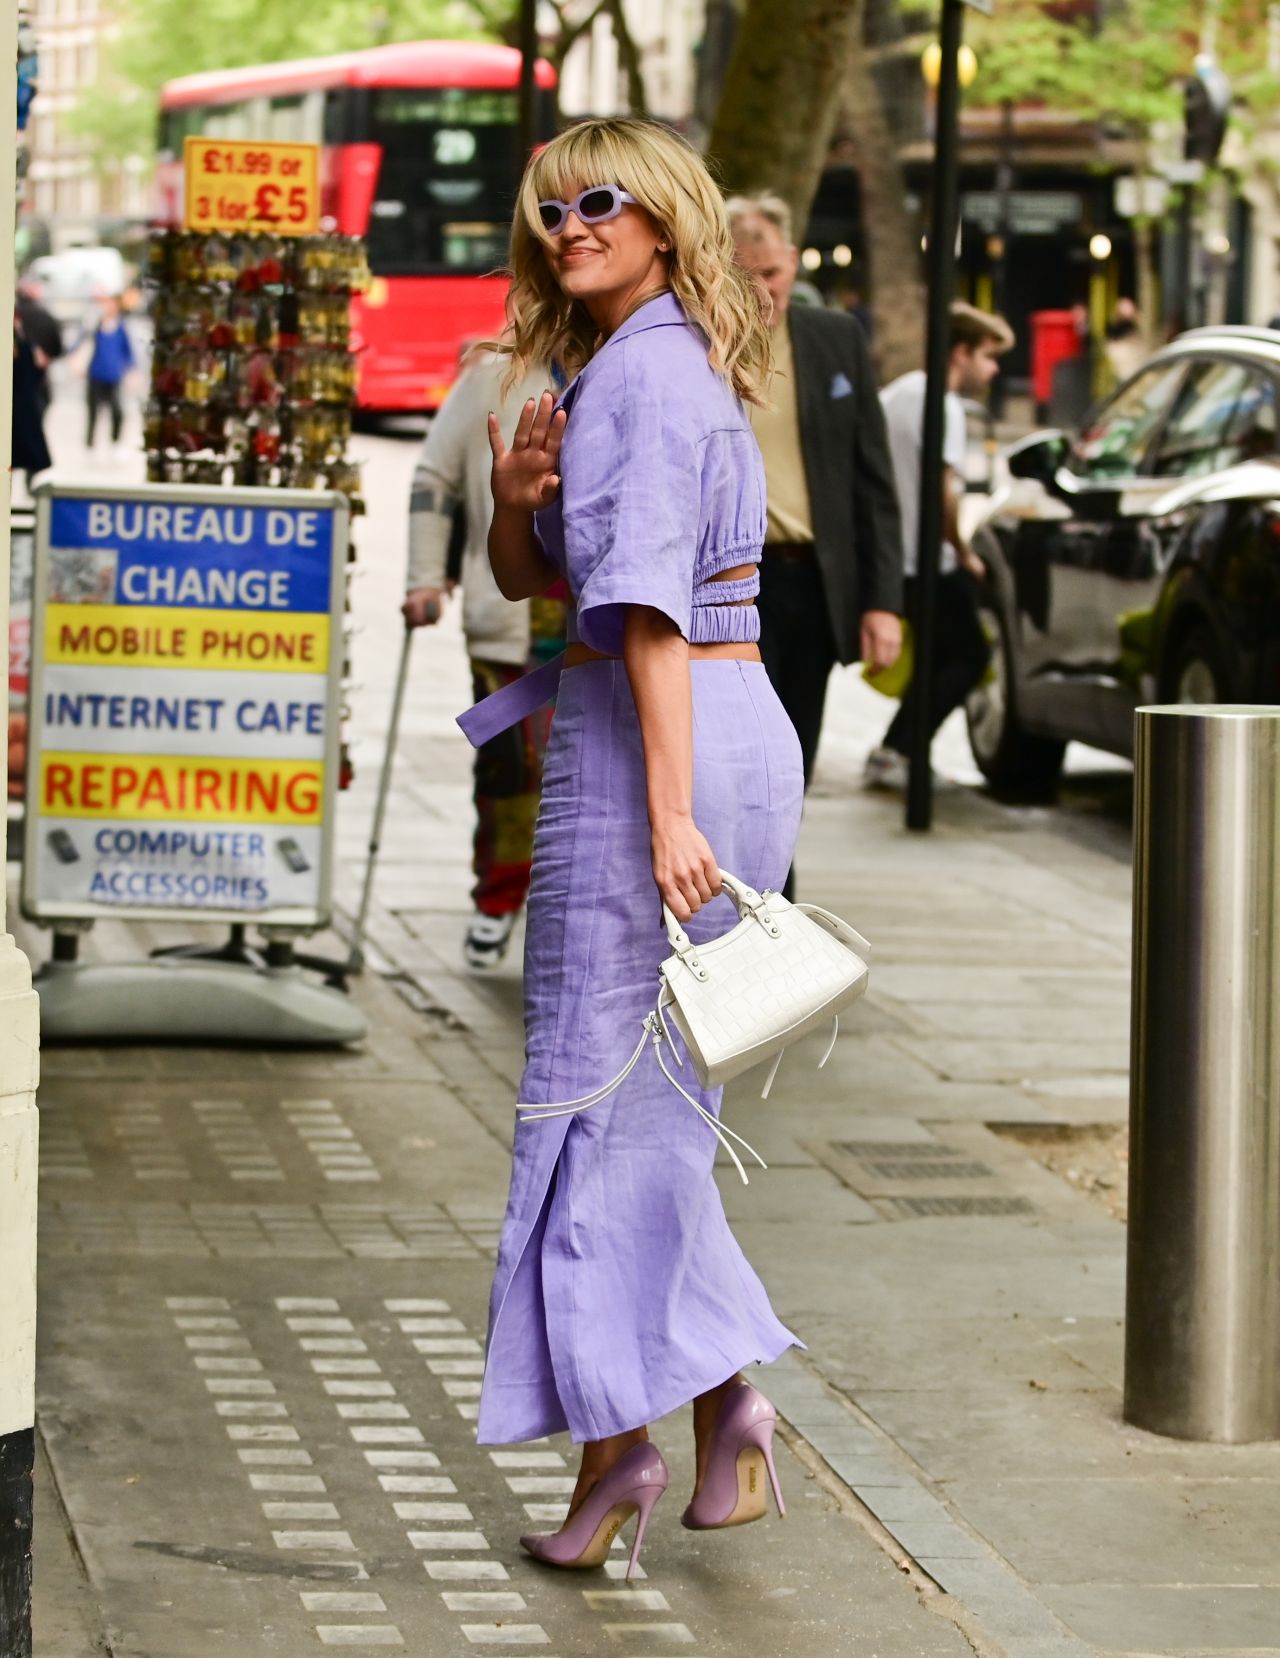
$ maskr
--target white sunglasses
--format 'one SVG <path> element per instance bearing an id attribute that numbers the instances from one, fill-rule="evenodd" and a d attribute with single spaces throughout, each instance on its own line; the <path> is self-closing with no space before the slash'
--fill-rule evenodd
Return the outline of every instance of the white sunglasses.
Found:
<path id="1" fill-rule="evenodd" d="M 562 232 L 571 213 L 576 215 L 582 223 L 591 225 L 608 222 L 619 216 L 625 204 L 637 205 L 636 198 L 614 184 L 586 188 L 570 202 L 553 199 L 540 201 L 538 207 L 542 226 L 549 234 L 557 235 Z"/>

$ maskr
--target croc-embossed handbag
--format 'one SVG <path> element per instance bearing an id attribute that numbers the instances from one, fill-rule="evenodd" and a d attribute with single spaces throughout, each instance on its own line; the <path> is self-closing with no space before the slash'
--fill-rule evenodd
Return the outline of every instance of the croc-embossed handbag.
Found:
<path id="1" fill-rule="evenodd" d="M 766 1098 L 786 1047 L 830 1020 L 833 1032 L 820 1066 L 830 1057 L 838 1032 L 838 1014 L 865 992 L 871 946 L 842 919 L 817 906 L 792 903 L 776 892 L 759 893 L 721 869 L 722 886 L 737 908 L 739 921 L 731 930 L 700 945 L 692 942 L 669 909 L 663 910 L 673 954 L 661 964 L 659 998 L 633 1055 L 615 1079 L 578 1100 L 556 1104 L 519 1104 L 516 1109 L 529 1120 L 578 1113 L 611 1095 L 631 1073 L 650 1040 L 664 1076 L 715 1131 L 746 1184 L 747 1174 L 730 1141 L 736 1141 L 764 1168 L 764 1160 L 682 1088 L 667 1069 L 662 1050 L 665 1042 L 680 1067 L 682 1060 L 670 1033 L 676 1027 L 701 1086 L 712 1089 L 765 1060 L 773 1061 L 762 1092 Z"/>

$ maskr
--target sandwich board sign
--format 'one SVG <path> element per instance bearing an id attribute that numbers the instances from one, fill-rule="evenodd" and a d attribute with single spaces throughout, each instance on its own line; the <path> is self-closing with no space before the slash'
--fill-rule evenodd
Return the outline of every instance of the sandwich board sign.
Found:
<path id="1" fill-rule="evenodd" d="M 45 484 L 38 489 L 30 668 L 29 733 L 22 909 L 29 918 L 199 919 L 316 929 L 330 917 L 348 521 L 346 497 L 319 491 L 162 485 L 123 487 Z"/>

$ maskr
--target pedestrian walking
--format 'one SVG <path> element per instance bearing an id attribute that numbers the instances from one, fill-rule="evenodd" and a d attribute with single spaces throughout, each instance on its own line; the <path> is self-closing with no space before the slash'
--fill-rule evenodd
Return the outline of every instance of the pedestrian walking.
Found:
<path id="1" fill-rule="evenodd" d="M 967 443 L 966 418 L 962 399 L 981 397 L 999 371 L 998 356 L 1013 345 L 1014 334 L 1002 318 L 957 301 L 950 310 L 950 349 L 944 409 L 943 543 L 940 551 L 941 573 L 936 592 L 934 648 L 928 726 L 930 738 L 984 676 L 990 659 L 990 647 L 978 610 L 979 588 L 986 572 L 980 558 L 962 536 L 958 507 L 963 496 Z M 914 601 L 917 566 L 922 441 L 926 384 L 925 372 L 917 369 L 897 378 L 881 393 L 902 519 L 901 553 L 909 615 Z M 896 789 L 906 788 L 917 688 L 913 680 L 881 744 L 867 758 L 865 777 L 869 786 Z"/>
<path id="2" fill-rule="evenodd" d="M 447 575 L 451 537 L 460 511 L 465 529 L 461 562 L 462 620 L 476 701 L 519 679 L 528 667 L 549 659 L 565 647 L 564 599 L 543 595 L 514 604 L 499 593 L 488 558 L 487 543 L 493 507 L 490 485 L 491 454 L 485 422 L 488 409 L 500 409 L 504 439 L 510 442 L 522 402 L 548 385 L 548 372 L 536 366 L 504 397 L 502 383 L 509 365 L 506 356 L 478 350 L 472 353 L 429 428 L 413 477 L 410 505 L 407 593 L 402 610 L 408 627 L 430 625 L 439 619 L 454 585 Z M 514 924 L 527 894 L 543 758 L 550 724 L 550 710 L 542 707 L 479 747 L 474 760 L 473 913 L 464 941 L 464 958 L 472 968 L 495 967 L 506 954 Z"/>
<path id="3" fill-rule="evenodd" d="M 104 406 L 109 412 L 112 445 L 120 444 L 123 425 L 122 386 L 135 365 L 133 349 L 125 325 L 119 298 L 109 294 L 100 301 L 100 316 L 93 333 L 87 372 L 87 425 L 86 448 L 93 449 L 99 413 Z"/>
<path id="4" fill-rule="evenodd" d="M 1116 302 L 1114 313 L 1106 329 L 1104 348 L 1108 364 L 1116 382 L 1123 383 L 1136 374 L 1150 353 L 1143 331 L 1137 305 L 1131 298 L 1121 297 Z"/>
<path id="5" fill-rule="evenodd" d="M 40 400 L 39 381 L 40 371 L 36 352 L 27 336 L 16 305 L 13 323 L 13 350 L 11 428 L 11 469 L 24 474 L 28 493 L 36 474 L 50 467 L 52 463 L 43 427 L 43 407 Z"/>
<path id="6" fill-rule="evenodd" d="M 729 1229 L 712 1171 L 717 1137 L 636 1045 L 668 951 L 660 901 L 702 942 L 737 920 L 720 882 L 720 866 L 760 888 L 778 886 L 790 860 L 803 795 L 799 744 L 759 659 L 755 597 L 765 514 L 763 469 L 742 402 L 763 397 L 770 347 L 756 292 L 737 268 L 723 202 L 697 152 L 668 128 L 638 119 L 584 120 L 541 149 L 525 171 L 512 235 L 512 373 L 553 360 L 575 377 L 560 397 L 525 404 L 509 448 L 492 416 L 493 573 L 508 598 L 532 596 L 564 576 L 574 601 L 567 657 L 467 715 L 474 741 L 558 688 L 535 840 L 525 952 L 526 1063 L 519 1101 L 535 1106 L 598 1104 L 569 1114 L 518 1121 L 511 1186 L 494 1283 L 477 1436 L 491 1445 L 568 1431 L 584 1450 L 568 1518 L 558 1533 L 521 1538 L 525 1550 L 553 1566 L 602 1566 L 621 1523 L 638 1511 L 633 1567 L 649 1512 L 667 1486 L 666 1463 L 648 1439 L 648 1423 L 692 1400 L 698 1476 L 683 1524 L 705 1530 L 761 1517 L 775 1411 L 739 1374 L 744 1364 L 773 1361 L 793 1342 Z M 722 1091 L 702 1088 L 684 1071 L 690 1095 L 715 1122 Z"/>
<path id="7" fill-rule="evenodd" d="M 24 277 L 17 283 L 16 308 L 26 337 L 32 346 L 38 373 L 37 386 L 42 416 L 47 413 L 52 399 L 48 371 L 51 363 L 62 357 L 64 349 L 61 326 L 56 318 L 40 302 L 41 286 L 34 278 Z"/>
<path id="8" fill-rule="evenodd" d="M 791 304 L 798 262 L 787 204 L 772 195 L 734 197 L 727 203 L 739 261 L 767 290 L 775 367 L 768 406 L 752 408 L 751 423 L 763 455 L 768 485 L 768 510 L 759 602 L 762 656 L 771 680 L 800 738 L 806 788 L 812 778 L 830 675 L 835 664 L 861 659 L 889 667 L 901 649 L 901 528 L 883 420 L 865 334 L 852 315 Z M 794 876 L 789 871 L 783 894 L 793 896 Z"/>

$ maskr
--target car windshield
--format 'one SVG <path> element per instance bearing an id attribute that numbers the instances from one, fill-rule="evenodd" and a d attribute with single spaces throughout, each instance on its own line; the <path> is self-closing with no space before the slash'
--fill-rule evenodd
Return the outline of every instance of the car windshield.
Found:
<path id="1" fill-rule="evenodd" d="M 1206 360 L 1193 366 L 1160 439 L 1152 470 L 1157 476 L 1192 477 L 1222 469 L 1246 457 L 1269 424 L 1271 443 L 1274 447 L 1274 404 L 1271 383 L 1239 363 Z"/>
<path id="2" fill-rule="evenodd" d="M 1107 480 L 1139 473 L 1150 444 L 1172 402 L 1186 369 L 1183 361 L 1153 366 L 1140 374 L 1099 410 L 1090 424 L 1079 433 L 1071 450 L 1071 471 L 1088 480 Z"/>

